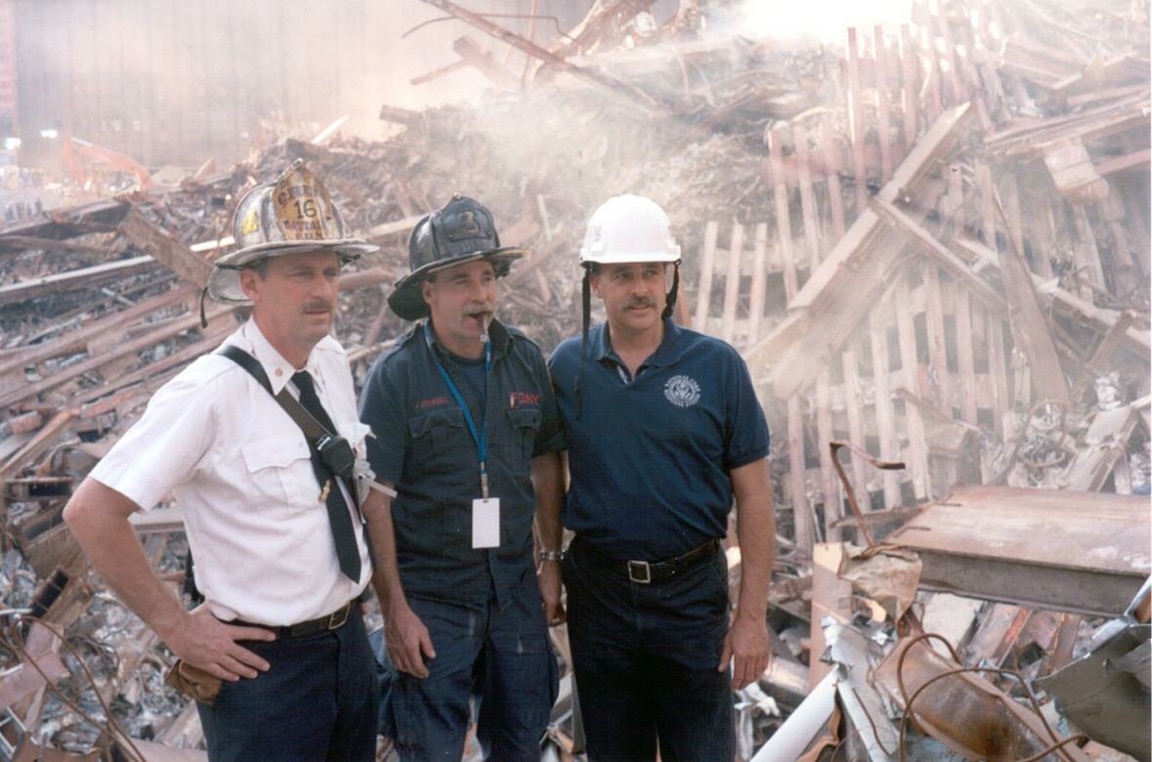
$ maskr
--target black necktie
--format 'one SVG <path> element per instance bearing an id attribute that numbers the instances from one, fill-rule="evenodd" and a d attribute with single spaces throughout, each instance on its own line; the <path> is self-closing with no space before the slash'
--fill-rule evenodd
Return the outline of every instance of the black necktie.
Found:
<path id="1" fill-rule="evenodd" d="M 318 481 L 326 493 L 326 505 L 341 571 L 354 582 L 358 582 L 360 577 L 360 556 L 349 512 L 337 479 L 323 461 L 314 443 L 309 442 L 312 463 Z M 306 410 L 331 433 L 336 434 L 335 426 L 323 407 L 316 393 L 312 377 L 307 371 L 298 371 L 291 377 L 300 392 L 300 401 Z"/>

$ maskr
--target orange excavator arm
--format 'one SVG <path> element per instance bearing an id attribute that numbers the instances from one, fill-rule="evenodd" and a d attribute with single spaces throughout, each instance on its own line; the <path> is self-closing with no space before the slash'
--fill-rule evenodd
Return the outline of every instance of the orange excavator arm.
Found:
<path id="1" fill-rule="evenodd" d="M 78 138 L 68 137 L 64 143 L 65 160 L 74 179 L 81 183 L 87 178 L 89 165 L 102 165 L 106 167 L 131 174 L 136 177 L 140 190 L 145 191 L 153 189 L 154 183 L 148 170 L 131 157 L 111 149 Z"/>

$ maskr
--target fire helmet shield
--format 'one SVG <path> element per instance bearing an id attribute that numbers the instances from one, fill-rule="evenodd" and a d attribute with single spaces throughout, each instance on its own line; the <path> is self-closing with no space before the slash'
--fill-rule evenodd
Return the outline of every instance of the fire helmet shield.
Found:
<path id="1" fill-rule="evenodd" d="M 244 304 L 248 301 L 239 285 L 239 271 L 265 258 L 296 252 L 318 250 L 332 250 L 338 254 L 342 263 L 353 261 L 362 254 L 377 251 L 378 247 L 358 238 L 350 237 L 343 218 L 324 185 L 304 164 L 303 160 L 297 159 L 275 182 L 257 185 L 242 197 L 233 215 L 233 233 L 236 249 L 216 260 L 208 284 L 208 291 L 217 301 Z"/>

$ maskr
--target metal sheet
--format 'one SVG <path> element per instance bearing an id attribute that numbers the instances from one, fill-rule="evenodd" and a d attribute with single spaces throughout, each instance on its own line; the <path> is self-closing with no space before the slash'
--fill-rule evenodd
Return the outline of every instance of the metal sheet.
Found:
<path id="1" fill-rule="evenodd" d="M 1152 570 L 1152 515 L 1148 496 L 978 486 L 961 488 L 929 507 L 888 537 L 889 542 L 918 552 L 924 564 L 920 587 L 1024 605 L 1106 616 L 1121 615 Z"/>
<path id="2" fill-rule="evenodd" d="M 1147 687 L 1140 678 L 1147 673 L 1148 643 L 1152 627 L 1131 622 L 1114 637 L 1088 655 L 1052 675 L 1038 681 L 1048 692 L 1060 699 L 1063 712 L 1075 725 L 1095 740 L 1113 747 L 1146 762 L 1150 757 L 1149 750 L 1152 746 L 1152 725 L 1149 720 L 1152 704 Z"/>
<path id="3" fill-rule="evenodd" d="M 866 750 L 870 762 L 895 762 L 901 739 L 897 729 L 891 721 L 889 712 L 882 696 L 873 680 L 873 670 L 882 660 L 881 648 L 866 638 L 864 634 L 852 628 L 833 624 L 826 635 L 832 659 L 841 666 L 842 681 L 837 684 L 838 699 L 851 725 L 851 732 L 858 735 Z"/>

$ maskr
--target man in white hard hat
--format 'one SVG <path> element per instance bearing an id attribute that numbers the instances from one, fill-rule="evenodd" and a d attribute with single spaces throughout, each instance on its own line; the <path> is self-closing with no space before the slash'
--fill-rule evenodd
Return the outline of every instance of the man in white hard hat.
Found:
<path id="1" fill-rule="evenodd" d="M 349 364 L 343 349 L 331 336 L 341 264 L 377 248 L 347 235 L 344 222 L 321 182 L 298 161 L 275 182 L 256 186 L 241 199 L 234 214 L 235 251 L 217 260 L 206 291 L 219 301 L 251 304 L 251 318 L 224 342 L 220 351 L 201 357 L 154 394 L 143 416 L 92 470 L 66 506 L 64 516 L 94 568 L 179 658 L 171 680 L 196 700 L 210 760 L 374 760 L 378 720 L 378 683 L 358 600 L 371 573 L 354 480 L 367 428 L 359 422 Z M 190 612 L 151 567 L 128 519 L 134 512 L 151 508 L 171 494 L 181 510 L 204 604 Z M 319 429 L 305 429 L 303 411 Z"/>
<path id="2" fill-rule="evenodd" d="M 671 235 L 667 214 L 651 199 L 624 194 L 605 201 L 590 218 L 581 255 L 584 274 L 584 335 L 562 342 L 549 361 L 568 444 L 569 491 L 561 519 L 574 536 L 562 560 L 570 642 L 589 759 L 626 760 L 666 759 L 731 760 L 735 754 L 733 692 L 759 678 L 770 658 L 766 619 L 767 589 L 773 561 L 775 528 L 768 467 L 769 432 L 744 362 L 731 345 L 676 325 L 671 319 L 676 296 L 680 250 Z M 733 501 L 736 508 L 742 572 L 738 604 L 730 621 L 726 559 L 721 547 Z M 589 301 L 592 293 L 603 301 L 607 322 L 588 330 Z"/>
<path id="3" fill-rule="evenodd" d="M 491 212 L 476 200 L 458 194 L 439 210 L 420 219 L 409 240 L 410 272 L 399 281 L 387 301 L 397 316 L 418 322 L 370 369 L 361 398 L 361 417 L 374 431 L 368 445 L 369 465 L 388 491 L 373 490 L 364 505 L 378 566 L 374 581 L 385 619 L 386 677 L 391 686 L 382 708 L 386 733 L 393 736 L 402 761 L 460 760 L 472 717 L 484 756 L 492 760 L 538 762 L 557 689 L 558 672 L 547 629 L 563 620 L 558 559 L 563 440 L 551 384 L 540 348 L 520 331 L 496 320 L 497 282 L 526 251 L 501 245 Z M 543 544 L 554 552 L 542 555 L 537 575 L 533 523 Z"/>

